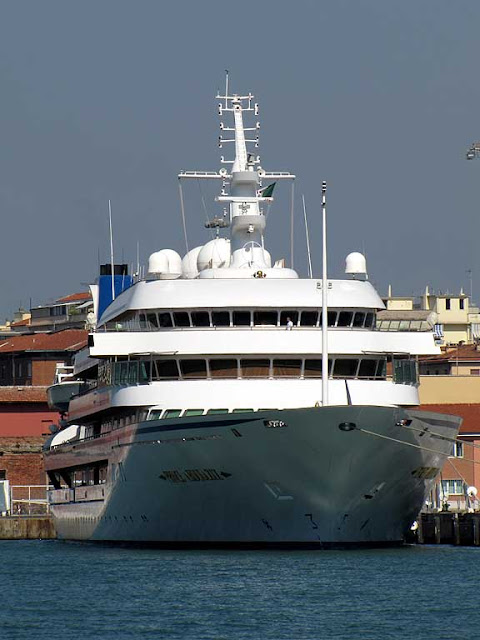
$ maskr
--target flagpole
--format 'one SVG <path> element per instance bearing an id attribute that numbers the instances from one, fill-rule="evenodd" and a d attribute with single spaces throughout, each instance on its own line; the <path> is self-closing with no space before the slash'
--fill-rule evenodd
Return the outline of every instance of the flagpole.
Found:
<path id="1" fill-rule="evenodd" d="M 327 280 L 327 241 L 326 218 L 326 183 L 324 180 L 322 183 L 322 406 L 328 406 L 328 317 L 327 294 L 328 283 Z"/>

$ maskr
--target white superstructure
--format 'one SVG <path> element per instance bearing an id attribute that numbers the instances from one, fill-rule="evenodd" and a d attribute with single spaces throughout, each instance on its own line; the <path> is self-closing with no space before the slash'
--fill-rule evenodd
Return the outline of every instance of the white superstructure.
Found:
<path id="1" fill-rule="evenodd" d="M 147 275 L 119 294 L 98 318 L 88 351 L 95 374 L 88 391 L 70 400 L 69 423 L 74 439 L 54 435 L 45 454 L 47 470 L 55 486 L 50 499 L 61 537 L 180 543 L 230 544 L 377 543 L 400 541 L 404 529 L 415 516 L 456 435 L 458 419 L 415 411 L 418 401 L 416 355 L 437 353 L 432 332 L 380 332 L 374 322 L 384 304 L 368 280 L 365 256 L 354 251 L 347 256 L 345 280 L 302 278 L 281 259 L 272 259 L 265 242 L 266 216 L 275 181 L 295 179 L 289 172 L 266 172 L 246 145 L 258 145 L 258 123 L 246 127 L 243 116 L 259 113 L 252 95 L 228 95 L 221 95 L 218 113 L 232 117 L 230 123 L 221 123 L 220 145 L 235 144 L 235 158 L 218 172 L 186 171 L 178 179 L 217 180 L 223 213 L 205 226 L 217 230 L 216 237 L 182 255 L 168 248 L 150 255 Z M 364 493 L 346 517 L 343 511 L 362 482 Z M 180 498 L 192 513 L 190 521 L 178 511 Z M 432 440 L 432 424 L 445 440 Z M 88 382 L 88 371 L 83 364 L 78 376 Z M 322 378 L 328 391 L 328 407 L 322 391 Z M 388 504 L 389 518 L 380 513 Z"/>

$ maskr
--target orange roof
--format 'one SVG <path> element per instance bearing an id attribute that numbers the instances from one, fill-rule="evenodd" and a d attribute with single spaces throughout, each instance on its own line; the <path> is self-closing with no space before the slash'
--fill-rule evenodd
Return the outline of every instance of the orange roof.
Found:
<path id="1" fill-rule="evenodd" d="M 469 344 L 467 345 L 463 345 L 456 347 L 447 347 L 442 353 L 429 356 L 422 356 L 418 359 L 422 362 L 431 362 L 429 361 L 444 362 L 469 361 L 476 360 L 480 361 L 480 351 L 477 350 L 476 345 Z"/>
<path id="2" fill-rule="evenodd" d="M 7 353 L 33 351 L 76 351 L 86 346 L 88 332 L 84 330 L 72 329 L 65 330 L 52 333 L 37 333 L 12 337 L 0 342 L 0 354 Z"/>
<path id="3" fill-rule="evenodd" d="M 14 322 L 13 321 L 10 325 L 10 327 L 29 326 L 31 323 L 31 319 L 29 318 L 28 318 Z"/>
<path id="4" fill-rule="evenodd" d="M 426 411 L 432 411 L 452 415 L 456 415 L 463 418 L 463 422 L 460 429 L 460 433 L 470 433 L 474 432 L 480 434 L 480 404 L 423 404 L 420 408 Z"/>
<path id="5" fill-rule="evenodd" d="M 46 403 L 47 401 L 46 386 L 42 387 L 36 386 L 0 386 L 0 403 Z"/>
<path id="6" fill-rule="evenodd" d="M 92 295 L 88 292 L 82 292 L 80 293 L 76 293 L 65 296 L 56 300 L 57 303 L 63 303 L 92 300 Z"/>

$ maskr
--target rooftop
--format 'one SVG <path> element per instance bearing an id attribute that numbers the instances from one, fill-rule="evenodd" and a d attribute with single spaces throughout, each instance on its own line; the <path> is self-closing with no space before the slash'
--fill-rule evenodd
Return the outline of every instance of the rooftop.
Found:
<path id="1" fill-rule="evenodd" d="M 421 410 L 431 411 L 451 415 L 456 415 L 463 418 L 463 422 L 460 429 L 460 435 L 466 433 L 480 433 L 480 404 L 426 404 L 421 406 Z"/>
<path id="2" fill-rule="evenodd" d="M 77 351 L 86 346 L 88 333 L 87 331 L 78 329 L 66 329 L 66 330 L 50 333 L 40 333 L 15 336 L 0 342 L 0 353 L 29 352 L 34 351 L 38 352 L 53 351 Z"/>
<path id="3" fill-rule="evenodd" d="M 58 303 L 63 303 L 78 302 L 90 300 L 92 299 L 90 292 L 82 292 L 78 293 L 75 293 L 59 298 L 54 302 Z"/>
<path id="4" fill-rule="evenodd" d="M 451 347 L 447 347 L 439 354 L 419 357 L 419 359 L 422 363 L 427 362 L 446 363 L 468 361 L 480 361 L 480 352 L 475 344 L 465 344 Z"/>

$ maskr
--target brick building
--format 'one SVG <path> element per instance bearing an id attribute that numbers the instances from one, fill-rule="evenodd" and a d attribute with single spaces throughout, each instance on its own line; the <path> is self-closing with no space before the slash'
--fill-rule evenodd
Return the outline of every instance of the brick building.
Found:
<path id="1" fill-rule="evenodd" d="M 75 352 L 82 348 L 86 345 L 87 331 L 78 329 L 72 329 L 49 333 L 43 333 L 29 334 L 10 337 L 0 342 L 0 386 L 49 386 L 53 381 L 56 363 L 62 361 L 69 365 Z"/>
<path id="2" fill-rule="evenodd" d="M 0 480 L 8 480 L 11 485 L 32 485 L 45 484 L 41 448 L 46 436 L 50 433 L 49 426 L 58 421 L 58 412 L 48 409 L 46 389 L 53 381 L 56 364 L 62 362 L 69 365 L 75 353 L 86 345 L 87 332 L 82 330 L 66 330 L 48 334 L 34 334 L 9 337 L 0 342 Z"/>
<path id="3" fill-rule="evenodd" d="M 466 495 L 466 488 L 473 486 L 478 489 L 478 498 L 480 498 L 480 352 L 477 345 L 469 344 L 444 349 L 441 354 L 421 358 L 419 362 L 420 382 L 420 397 L 422 409 L 459 416 L 463 419 L 457 443 L 452 444 L 452 453 L 443 467 L 440 481 L 444 498 L 454 509 L 464 509 L 469 507 L 480 508 L 480 501 L 472 501 Z"/>

